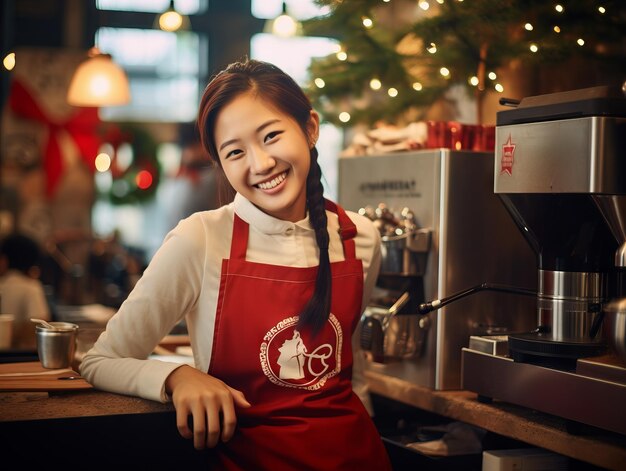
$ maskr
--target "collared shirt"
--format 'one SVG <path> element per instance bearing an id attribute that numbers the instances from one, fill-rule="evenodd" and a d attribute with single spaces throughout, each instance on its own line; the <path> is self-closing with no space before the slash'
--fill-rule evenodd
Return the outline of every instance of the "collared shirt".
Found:
<path id="1" fill-rule="evenodd" d="M 128 298 L 108 323 L 106 329 L 94 346 L 83 358 L 80 368 L 83 376 L 97 388 L 114 392 L 160 401 L 168 400 L 163 387 L 167 376 L 180 365 L 147 358 L 162 338 L 170 332 L 174 326 L 185 319 L 197 369 L 207 372 L 210 363 L 222 260 L 229 259 L 234 213 L 250 225 L 246 259 L 253 262 L 296 267 L 318 266 L 318 249 L 314 231 L 308 217 L 295 223 L 278 219 L 264 213 L 238 193 L 233 203 L 215 210 L 195 213 L 178 224 L 167 236 Z M 363 261 L 364 285 L 363 310 L 368 301 L 377 278 L 380 261 L 380 235 L 369 219 L 352 212 L 347 213 L 357 227 L 356 256 Z M 338 232 L 339 225 L 336 214 L 327 211 L 330 241 L 329 254 L 331 262 L 343 260 L 343 248 Z M 355 354 L 355 390 L 364 400 L 361 357 Z M 241 293 L 242 296 L 254 296 L 254 293 Z"/>

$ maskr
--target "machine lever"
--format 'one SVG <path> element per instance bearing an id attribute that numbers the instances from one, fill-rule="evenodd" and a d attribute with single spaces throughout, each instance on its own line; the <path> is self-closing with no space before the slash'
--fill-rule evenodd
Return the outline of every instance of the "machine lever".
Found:
<path id="1" fill-rule="evenodd" d="M 447 297 L 435 300 L 427 303 L 423 303 L 418 306 L 418 313 L 424 315 L 429 313 L 459 299 L 479 291 L 494 291 L 533 296 L 537 296 L 537 292 L 532 290 L 502 285 L 487 283 L 483 283 L 464 290 Z"/>

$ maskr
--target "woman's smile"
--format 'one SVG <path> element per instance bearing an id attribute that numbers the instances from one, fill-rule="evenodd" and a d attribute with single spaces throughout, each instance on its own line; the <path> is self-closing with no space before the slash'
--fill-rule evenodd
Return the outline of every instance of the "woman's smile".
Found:
<path id="1" fill-rule="evenodd" d="M 272 190 L 278 191 L 284 185 L 280 185 L 287 179 L 287 170 L 278 175 L 267 180 L 254 185 L 256 187 L 267 192 L 276 192 Z"/>

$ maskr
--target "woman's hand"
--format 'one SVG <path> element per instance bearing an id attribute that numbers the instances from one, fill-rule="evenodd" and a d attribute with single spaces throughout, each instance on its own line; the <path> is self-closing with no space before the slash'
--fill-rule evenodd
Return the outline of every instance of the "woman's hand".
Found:
<path id="1" fill-rule="evenodd" d="M 250 406 L 243 393 L 228 386 L 220 380 L 188 365 L 183 365 L 172 372 L 167 378 L 165 384 L 166 392 L 171 395 L 174 406 L 176 410 L 177 426 L 179 433 L 185 438 L 193 438 L 195 448 L 199 450 L 208 447 L 215 447 L 220 437 L 223 442 L 230 440 L 233 436 L 236 424 L 235 406 L 246 408 Z M 193 432 L 189 427 L 188 418 L 191 414 L 193 421 Z"/>

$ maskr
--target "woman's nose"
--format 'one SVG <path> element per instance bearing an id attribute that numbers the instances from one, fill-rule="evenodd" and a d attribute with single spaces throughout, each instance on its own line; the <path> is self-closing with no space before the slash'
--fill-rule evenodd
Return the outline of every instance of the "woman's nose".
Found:
<path id="1" fill-rule="evenodd" d="M 263 149 L 258 147 L 248 152 L 250 171 L 256 174 L 263 174 L 268 172 L 274 167 L 276 163 L 269 153 Z"/>

